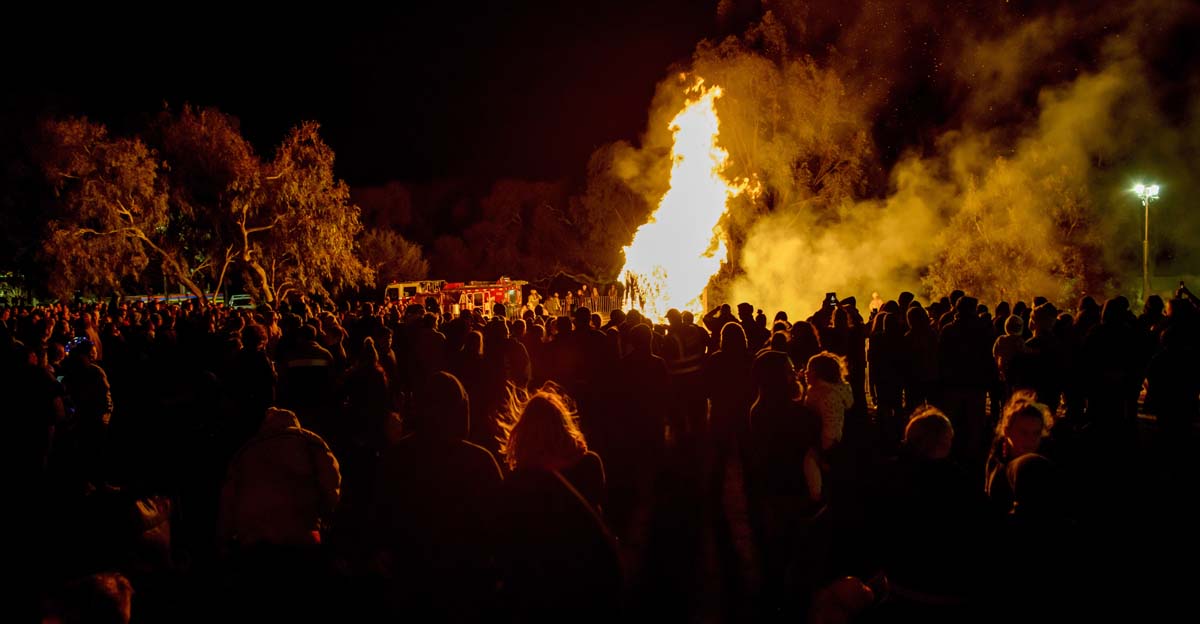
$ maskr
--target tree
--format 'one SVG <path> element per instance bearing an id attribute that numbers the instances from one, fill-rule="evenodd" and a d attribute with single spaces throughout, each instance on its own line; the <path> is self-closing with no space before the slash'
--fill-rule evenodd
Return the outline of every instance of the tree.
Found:
<path id="1" fill-rule="evenodd" d="M 355 253 L 355 241 L 362 229 L 359 210 L 350 200 L 349 187 L 333 175 L 334 152 L 318 135 L 318 123 L 306 122 L 292 130 L 279 147 L 272 162 L 265 167 L 260 202 L 246 202 L 240 212 L 232 215 L 241 241 L 233 241 L 239 250 L 239 259 L 261 296 L 267 301 L 281 300 L 294 290 L 328 296 L 344 288 L 370 282 L 373 274 Z"/>
<path id="2" fill-rule="evenodd" d="M 1108 277 L 1100 260 L 1100 241 L 1092 225 L 1095 218 L 1081 174 L 1066 167 L 1036 167 L 999 157 L 980 179 L 969 184 L 958 208 L 934 243 L 938 255 L 928 268 L 923 282 L 935 296 L 960 288 L 987 301 L 1029 299 L 1041 295 L 1060 302 L 1076 300 L 1082 293 L 1102 291 Z"/>
<path id="3" fill-rule="evenodd" d="M 620 250 L 630 243 L 638 227 L 647 220 L 655 204 L 633 188 L 619 174 L 619 163 L 633 151 L 626 143 L 618 142 L 597 150 L 589 161 L 586 191 L 581 195 L 571 197 L 568 208 L 569 228 L 579 233 L 581 248 L 575 267 L 596 282 L 611 282 L 617 280 L 624 261 Z M 665 189 L 654 189 L 651 193 L 661 194 Z"/>
<path id="4" fill-rule="evenodd" d="M 185 286 L 194 296 L 204 297 L 173 234 L 173 214 L 169 207 L 167 183 L 156 153 L 138 138 L 111 137 L 105 127 L 82 118 L 46 121 L 41 128 L 40 165 L 58 200 L 53 218 L 49 220 L 41 255 L 52 264 L 50 291 L 63 298 L 79 288 L 110 290 L 119 288 L 122 279 L 139 277 L 149 266 L 158 266 L 167 277 Z"/>
<path id="5" fill-rule="evenodd" d="M 569 268 L 580 252 L 580 236 L 567 213 L 568 197 L 565 184 L 503 178 L 492 185 L 486 196 L 469 204 L 479 207 L 472 216 L 473 222 L 463 232 L 461 237 L 443 236 L 434 241 L 434 264 L 441 276 L 474 276 L 492 279 L 505 275 L 533 278 L 550 275 Z"/>
<path id="6" fill-rule="evenodd" d="M 239 259 L 239 245 L 244 229 L 257 227 L 249 219 L 252 211 L 263 203 L 263 165 L 250 144 L 242 137 L 237 119 L 212 108 L 198 109 L 185 105 L 177 115 L 163 110 L 147 134 L 169 162 L 169 199 L 174 215 L 172 233 L 196 265 L 195 271 L 206 270 L 214 286 L 214 296 L 221 291 L 230 269 Z"/>
<path id="7" fill-rule="evenodd" d="M 389 283 L 400 281 L 408 281 L 424 279 L 429 275 L 429 263 L 424 257 L 421 247 L 409 241 L 393 230 L 389 229 L 372 228 L 366 231 L 359 241 L 359 250 L 364 263 L 374 274 L 376 288 L 381 289 Z"/>
<path id="8" fill-rule="evenodd" d="M 160 267 L 164 276 L 202 297 L 201 282 L 215 283 L 219 292 L 230 270 L 238 267 L 261 299 L 272 303 L 295 290 L 322 295 L 371 280 L 372 271 L 357 257 L 355 242 L 362 228 L 358 209 L 350 200 L 348 187 L 333 175 L 334 152 L 321 140 L 316 123 L 303 123 L 288 134 L 269 163 L 262 162 L 242 136 L 236 119 L 213 109 L 196 109 L 186 106 L 177 114 L 162 112 L 145 134 L 158 150 L 137 138 L 111 138 L 104 127 L 81 118 L 46 123 L 40 166 L 58 194 L 57 210 L 49 224 L 42 255 L 54 264 L 52 289 L 63 295 L 77 288 L 115 289 L 123 279 L 140 277 L 148 268 Z"/>
<path id="9" fill-rule="evenodd" d="M 324 295 L 346 286 L 365 283 L 370 273 L 355 254 L 355 240 L 362 228 L 358 209 L 350 200 L 348 187 L 333 174 L 334 153 L 320 137 L 318 124 L 309 122 L 294 128 L 281 144 L 270 162 L 263 162 L 241 134 L 237 119 L 214 109 L 195 109 L 186 105 L 178 114 L 162 113 L 150 133 L 170 162 L 169 202 L 179 215 L 172 231 L 198 267 L 205 268 L 219 291 L 231 269 L 239 268 L 254 292 L 267 302 L 273 302 L 296 290 Z"/>
<path id="10" fill-rule="evenodd" d="M 45 263 L 39 261 L 48 212 L 47 207 L 47 184 L 31 150 L 30 139 L 38 134 L 39 127 L 17 129 L 0 124 L 0 275 L 7 274 L 7 278 L 0 279 L 23 292 L 31 284 L 45 284 L 49 281 Z"/>
<path id="11" fill-rule="evenodd" d="M 443 235 L 434 240 L 433 247 L 433 258 L 438 276 L 443 279 L 458 280 L 471 275 L 477 268 L 470 256 L 469 250 L 461 237 L 450 235 Z"/>
<path id="12" fill-rule="evenodd" d="M 784 29 L 769 11 L 761 23 L 739 38 L 731 37 L 718 44 L 701 43 L 694 57 L 694 74 L 723 88 L 725 95 L 716 103 L 721 122 L 721 143 L 730 153 L 732 160 L 726 177 L 758 180 L 764 188 L 758 210 L 738 209 L 737 213 L 756 220 L 764 209 L 772 212 L 789 211 L 833 215 L 841 202 L 868 193 L 871 173 L 876 166 L 869 134 L 868 102 L 848 94 L 842 78 L 835 69 L 821 65 L 809 56 L 789 55 Z M 735 223 L 733 230 L 741 229 L 742 223 Z"/>

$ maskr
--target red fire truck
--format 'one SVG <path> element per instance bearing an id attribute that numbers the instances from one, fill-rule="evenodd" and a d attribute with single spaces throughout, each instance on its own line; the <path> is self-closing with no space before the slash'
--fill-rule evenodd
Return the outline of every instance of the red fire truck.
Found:
<path id="1" fill-rule="evenodd" d="M 427 299 L 432 297 L 440 306 L 443 311 L 456 314 L 463 310 L 481 309 L 484 313 L 491 314 L 494 303 L 502 303 L 506 305 L 510 315 L 517 313 L 524 302 L 522 288 L 528 282 L 502 277 L 494 282 L 483 281 L 451 282 L 432 280 L 389 284 L 385 290 L 385 303 L 396 303 L 400 305 L 408 305 L 414 303 L 424 305 Z"/>
<path id="2" fill-rule="evenodd" d="M 427 297 L 433 297 L 440 301 L 442 287 L 446 281 L 432 280 L 417 281 L 388 284 L 385 289 L 384 298 L 384 303 L 392 303 L 402 306 L 406 306 L 414 303 L 424 305 Z"/>

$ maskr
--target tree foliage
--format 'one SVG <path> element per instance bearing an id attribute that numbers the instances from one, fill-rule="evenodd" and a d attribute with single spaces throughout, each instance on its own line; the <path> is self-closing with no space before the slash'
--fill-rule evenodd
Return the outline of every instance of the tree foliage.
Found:
<path id="1" fill-rule="evenodd" d="M 351 203 L 348 186 L 333 175 L 334 152 L 320 137 L 317 123 L 306 122 L 290 132 L 265 170 L 262 220 L 271 216 L 271 222 L 255 226 L 244 218 L 237 223 L 242 235 L 241 260 L 268 301 L 280 298 L 292 291 L 309 292 L 327 296 L 344 288 L 368 282 L 372 274 L 355 253 L 355 242 L 362 229 L 359 208 Z"/>
<path id="2" fill-rule="evenodd" d="M 124 278 L 138 278 L 153 262 L 168 276 L 198 296 L 204 294 L 192 278 L 192 272 L 177 240 L 173 235 L 168 186 L 156 153 L 139 139 L 111 137 L 105 128 L 84 118 L 76 118 L 43 123 L 40 156 L 42 170 L 58 198 L 57 209 L 48 222 L 42 256 L 56 267 L 51 273 L 49 290 L 62 298 L 81 288 L 100 290 L 117 289 Z"/>
<path id="3" fill-rule="evenodd" d="M 174 212 L 173 231 L 194 258 L 198 267 L 205 270 L 216 292 L 221 290 L 233 265 L 239 260 L 241 233 L 240 223 L 253 211 L 256 217 L 265 218 L 256 213 L 264 210 L 262 185 L 263 165 L 250 144 L 242 136 L 236 119 L 215 109 L 196 109 L 185 105 L 177 115 L 163 110 L 147 134 L 169 162 L 170 198 Z"/>
<path id="4" fill-rule="evenodd" d="M 393 229 L 372 228 L 365 231 L 359 242 L 360 254 L 366 266 L 373 272 L 377 289 L 381 290 L 387 283 L 418 280 L 428 277 L 430 265 L 424 256 L 420 246 L 407 240 Z"/>
<path id="5" fill-rule="evenodd" d="M 439 275 L 454 279 L 479 278 L 494 279 L 503 275 L 516 276 L 548 276 L 571 266 L 580 253 L 578 235 L 567 213 L 568 195 L 565 185 L 558 183 L 503 179 L 493 184 L 488 193 L 476 201 L 476 211 L 464 206 L 465 218 L 469 223 L 459 236 L 445 234 L 434 242 L 434 265 Z"/>
<path id="6" fill-rule="evenodd" d="M 1041 294 L 1058 301 L 1073 301 L 1086 292 L 1102 292 L 1109 277 L 1103 266 L 1101 245 L 1086 185 L 1081 182 L 1078 173 L 1064 167 L 1046 170 L 1043 175 L 1032 175 L 1033 167 L 1016 165 L 1011 159 L 996 159 L 982 179 L 969 185 L 962 197 L 960 207 L 951 217 L 935 243 L 938 252 L 936 261 L 930 264 L 923 281 L 931 293 L 947 293 L 955 289 L 963 289 L 990 301 L 1030 299 Z"/>
<path id="7" fill-rule="evenodd" d="M 39 165 L 57 194 L 48 222 L 42 256 L 52 265 L 52 289 L 61 295 L 81 288 L 101 292 L 118 289 L 123 281 L 154 269 L 201 297 L 207 288 L 218 292 L 235 270 L 264 301 L 275 301 L 295 291 L 324 295 L 371 281 L 373 271 L 358 257 L 356 243 L 362 229 L 359 209 L 351 201 L 348 187 L 334 175 L 334 152 L 320 137 L 317 123 L 302 123 L 287 135 L 268 162 L 261 159 L 241 134 L 237 119 L 216 110 L 185 107 L 177 113 L 163 111 L 140 137 L 113 137 L 104 126 L 83 119 L 49 120 L 43 127 Z"/>
<path id="8" fill-rule="evenodd" d="M 732 155 L 727 177 L 755 179 L 763 186 L 757 210 L 739 210 L 750 217 L 762 211 L 798 211 L 831 213 L 839 202 L 865 194 L 876 166 L 869 131 L 866 102 L 848 93 L 840 75 L 833 68 L 819 64 L 812 57 L 790 54 L 785 30 L 768 11 L 762 22 L 740 37 L 731 37 L 719 43 L 703 43 L 697 48 L 692 73 L 722 87 L 726 94 L 716 103 L 721 122 L 721 142 Z"/>
<path id="9" fill-rule="evenodd" d="M 650 199 L 620 175 L 620 169 L 611 165 L 631 155 L 632 148 L 621 141 L 601 148 L 592 155 L 588 167 L 587 186 L 583 194 L 572 197 L 569 204 L 569 216 L 572 229 L 578 232 L 580 248 L 576 270 L 598 282 L 616 281 L 624 262 L 622 248 L 631 242 L 635 232 L 648 218 L 665 188 L 649 190 Z"/>

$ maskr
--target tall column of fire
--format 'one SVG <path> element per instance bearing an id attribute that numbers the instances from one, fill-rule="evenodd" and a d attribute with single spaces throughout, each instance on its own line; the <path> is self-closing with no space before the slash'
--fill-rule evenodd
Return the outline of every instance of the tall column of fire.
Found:
<path id="1" fill-rule="evenodd" d="M 723 94 L 719 86 L 706 87 L 700 79 L 689 91 L 692 97 L 672 120 L 669 127 L 673 134 L 672 163 L 669 187 L 649 221 L 638 229 L 631 244 L 624 249 L 626 262 L 621 274 L 634 296 L 633 307 L 641 307 L 644 314 L 655 320 L 663 319 L 670 308 L 701 313 L 701 294 L 727 257 L 727 244 L 718 222 L 726 211 L 728 201 L 742 192 L 743 186 L 731 184 L 721 175 L 729 156 L 728 152 L 718 146 L 719 121 L 714 102 Z"/>

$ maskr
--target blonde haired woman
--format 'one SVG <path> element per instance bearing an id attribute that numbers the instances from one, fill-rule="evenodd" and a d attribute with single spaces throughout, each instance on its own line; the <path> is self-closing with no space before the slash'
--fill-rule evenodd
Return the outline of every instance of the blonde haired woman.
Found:
<path id="1" fill-rule="evenodd" d="M 526 398 L 511 395 L 507 422 L 502 427 L 501 452 L 513 473 L 505 479 L 498 530 L 498 562 L 504 579 L 502 600 L 514 621 L 557 619 L 567 612 L 590 621 L 605 622 L 618 620 L 615 608 L 622 584 L 622 572 L 616 544 L 597 509 L 604 490 L 604 471 L 599 457 L 587 449 L 586 441 L 577 426 L 572 402 L 550 383 Z"/>
<path id="2" fill-rule="evenodd" d="M 502 425 L 502 437 L 500 451 L 510 469 L 514 472 L 533 470 L 559 473 L 591 505 L 599 511 L 604 496 L 605 478 L 603 463 L 597 454 L 589 450 L 585 439 L 577 424 L 577 417 L 573 403 L 557 385 L 550 382 L 522 401 L 515 393 L 510 399 L 508 424 Z"/>

